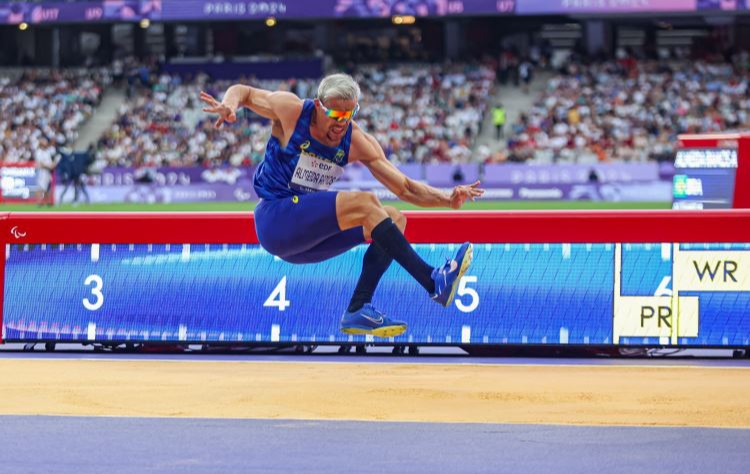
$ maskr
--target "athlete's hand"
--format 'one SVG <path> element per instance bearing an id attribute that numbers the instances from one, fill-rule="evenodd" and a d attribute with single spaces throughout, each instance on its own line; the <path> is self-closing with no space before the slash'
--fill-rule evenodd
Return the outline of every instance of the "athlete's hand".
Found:
<path id="1" fill-rule="evenodd" d="M 461 185 L 454 187 L 454 188 L 450 197 L 450 207 L 454 209 L 460 209 L 467 199 L 473 201 L 484 194 L 485 190 L 478 187 L 481 181 L 477 181 L 469 185 Z"/>
<path id="2" fill-rule="evenodd" d="M 203 112 L 220 115 L 214 124 L 216 128 L 220 128 L 225 123 L 234 123 L 237 119 L 236 114 L 236 110 L 225 104 L 219 102 L 211 95 L 201 90 L 200 99 L 209 106 L 203 109 Z"/>

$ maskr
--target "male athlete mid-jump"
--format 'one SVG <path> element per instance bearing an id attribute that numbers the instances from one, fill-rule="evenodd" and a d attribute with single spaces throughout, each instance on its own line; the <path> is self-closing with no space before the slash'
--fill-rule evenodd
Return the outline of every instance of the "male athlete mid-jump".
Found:
<path id="1" fill-rule="evenodd" d="M 364 256 L 362 272 L 349 305 L 341 319 L 341 331 L 350 334 L 369 334 L 379 337 L 393 337 L 406 332 L 407 323 L 387 317 L 371 305 L 374 292 L 381 278 L 394 259 L 424 288 L 433 300 L 447 307 L 453 299 L 457 285 L 472 261 L 472 245 L 467 242 L 460 246 L 455 257 L 439 267 L 433 267 L 420 258 L 403 235 L 406 219 L 396 208 L 382 205 L 376 196 L 369 192 L 328 192 L 329 187 L 342 175 L 348 162 L 359 161 L 368 167 L 374 177 L 402 200 L 423 207 L 448 207 L 459 209 L 467 199 L 473 200 L 484 193 L 478 182 L 454 187 L 450 195 L 407 177 L 388 161 L 379 143 L 353 121 L 359 109 L 360 88 L 353 78 L 344 74 L 333 74 L 324 78 L 319 85 L 316 98 L 303 100 L 289 92 L 273 92 L 243 85 L 233 85 L 226 92 L 221 103 L 203 91 L 200 98 L 207 104 L 203 111 L 218 115 L 215 126 L 235 122 L 237 109 L 245 107 L 272 121 L 272 134 L 267 145 L 264 159 L 255 172 L 254 187 L 261 200 L 255 210 L 255 223 L 259 242 L 268 252 L 292 263 L 316 263 L 333 257 L 369 240 L 373 240 Z"/>

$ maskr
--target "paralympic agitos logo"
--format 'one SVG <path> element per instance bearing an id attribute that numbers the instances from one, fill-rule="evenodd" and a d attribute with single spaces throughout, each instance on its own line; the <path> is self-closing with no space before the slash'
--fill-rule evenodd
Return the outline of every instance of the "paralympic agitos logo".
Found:
<path id="1" fill-rule="evenodd" d="M 13 236 L 17 239 L 19 239 L 24 237 L 28 234 L 18 229 L 18 226 L 14 226 L 10 231 Z"/>

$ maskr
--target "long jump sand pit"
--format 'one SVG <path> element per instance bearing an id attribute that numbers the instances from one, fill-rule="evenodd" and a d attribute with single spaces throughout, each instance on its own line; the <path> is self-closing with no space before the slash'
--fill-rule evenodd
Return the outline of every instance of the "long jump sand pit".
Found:
<path id="1" fill-rule="evenodd" d="M 165 417 L 358 420 L 599 425 L 674 426 L 750 428 L 750 368 L 642 365 L 571 366 L 563 365 L 456 364 L 215 361 L 22 359 L 0 360 L 0 414 Z"/>

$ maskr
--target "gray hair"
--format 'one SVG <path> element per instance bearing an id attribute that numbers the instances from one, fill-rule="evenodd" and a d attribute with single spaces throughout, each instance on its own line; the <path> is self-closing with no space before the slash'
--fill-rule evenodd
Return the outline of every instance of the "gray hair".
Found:
<path id="1" fill-rule="evenodd" d="M 329 99 L 359 100 L 361 91 L 359 86 L 351 75 L 338 73 L 326 76 L 320 83 L 318 88 L 317 97 L 321 102 L 325 102 Z"/>

